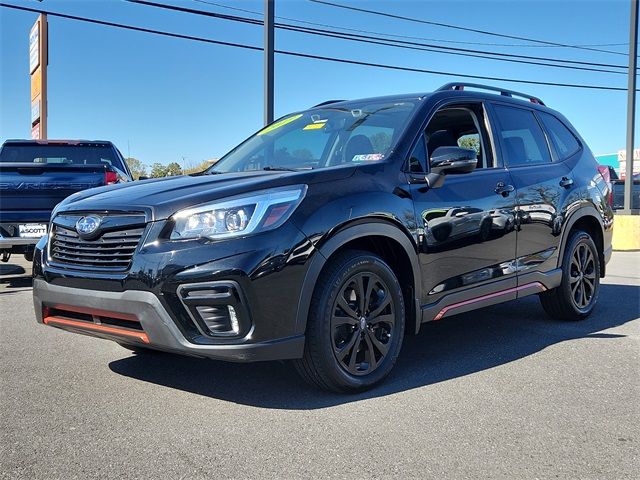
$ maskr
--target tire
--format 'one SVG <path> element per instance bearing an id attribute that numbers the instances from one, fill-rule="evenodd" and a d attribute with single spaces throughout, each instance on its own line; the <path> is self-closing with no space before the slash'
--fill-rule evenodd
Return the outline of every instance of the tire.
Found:
<path id="1" fill-rule="evenodd" d="M 562 263 L 562 281 L 559 286 L 540 295 L 541 304 L 548 315 L 555 319 L 573 321 L 583 320 L 589 316 L 596 306 L 600 285 L 600 262 L 596 246 L 589 234 L 583 231 L 575 231 L 571 235 L 567 243 Z"/>
<path id="2" fill-rule="evenodd" d="M 158 351 L 156 350 L 137 345 L 129 344 L 122 342 L 117 342 L 120 346 L 137 354 L 149 354 L 158 353 Z"/>
<path id="3" fill-rule="evenodd" d="M 486 241 L 489 237 L 491 233 L 492 224 L 490 219 L 484 219 L 481 224 L 480 226 L 479 235 L 480 241 L 482 242 Z"/>
<path id="4" fill-rule="evenodd" d="M 358 392 L 370 388 L 385 378 L 394 366 L 402 345 L 405 325 L 405 305 L 400 285 L 394 273 L 381 258 L 368 252 L 350 250 L 338 254 L 328 262 L 315 287 L 307 323 L 304 355 L 302 359 L 294 361 L 295 366 L 302 378 L 312 385 L 322 389 L 338 392 Z"/>

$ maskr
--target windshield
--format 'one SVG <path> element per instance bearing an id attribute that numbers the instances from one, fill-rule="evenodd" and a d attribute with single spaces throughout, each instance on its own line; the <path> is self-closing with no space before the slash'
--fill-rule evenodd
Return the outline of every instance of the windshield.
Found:
<path id="1" fill-rule="evenodd" d="M 125 171 L 120 159 L 110 145 L 95 144 L 91 145 L 43 144 L 7 144 L 0 149 L 0 162 L 5 163 L 65 164 L 70 165 L 105 165 L 114 167 L 120 170 Z"/>
<path id="2" fill-rule="evenodd" d="M 322 107 L 285 117 L 266 127 L 230 152 L 214 165 L 207 173 L 221 173 L 268 169 L 298 170 L 323 168 L 341 165 L 373 162 L 382 160 L 387 157 L 393 149 L 412 114 L 415 108 L 414 102 L 398 102 L 349 104 L 348 106 Z"/>

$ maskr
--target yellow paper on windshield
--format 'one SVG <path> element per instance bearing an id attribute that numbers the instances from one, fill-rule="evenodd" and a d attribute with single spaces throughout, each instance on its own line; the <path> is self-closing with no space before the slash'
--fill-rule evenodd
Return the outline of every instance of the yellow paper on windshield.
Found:
<path id="1" fill-rule="evenodd" d="M 322 129 L 326 124 L 327 120 L 323 120 L 321 121 L 306 125 L 303 129 L 304 130 L 313 130 Z"/>
<path id="2" fill-rule="evenodd" d="M 271 132 L 277 130 L 277 129 L 302 117 L 302 114 L 298 114 L 290 117 L 285 118 L 274 123 L 261 130 L 257 135 L 263 135 Z"/>

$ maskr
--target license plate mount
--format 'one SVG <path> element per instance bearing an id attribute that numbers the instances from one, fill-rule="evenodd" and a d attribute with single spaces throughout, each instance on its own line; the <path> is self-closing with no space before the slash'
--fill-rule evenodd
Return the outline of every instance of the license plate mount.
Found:
<path id="1" fill-rule="evenodd" d="M 18 227 L 19 238 L 40 238 L 47 233 L 47 224 L 19 224 Z"/>

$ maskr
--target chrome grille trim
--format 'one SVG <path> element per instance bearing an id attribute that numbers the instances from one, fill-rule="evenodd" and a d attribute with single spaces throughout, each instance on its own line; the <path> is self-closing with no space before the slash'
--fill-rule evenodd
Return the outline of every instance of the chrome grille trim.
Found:
<path id="1" fill-rule="evenodd" d="M 130 267 L 133 256 L 142 238 L 146 227 L 144 216 L 139 217 L 140 221 L 132 225 L 130 214 L 121 216 L 124 225 L 118 227 L 119 221 L 118 215 L 103 215 L 104 220 L 108 220 L 109 230 L 104 232 L 95 239 L 89 240 L 81 238 L 77 232 L 71 228 L 76 218 L 81 218 L 83 214 L 69 214 L 65 213 L 63 218 L 57 218 L 53 220 L 48 248 L 48 259 L 50 265 L 68 269 L 113 272 L 120 272 L 127 271 Z"/>

